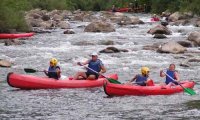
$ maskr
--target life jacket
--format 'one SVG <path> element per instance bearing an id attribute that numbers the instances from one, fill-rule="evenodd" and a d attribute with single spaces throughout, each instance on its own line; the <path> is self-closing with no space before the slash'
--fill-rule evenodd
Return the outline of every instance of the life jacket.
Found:
<path id="1" fill-rule="evenodd" d="M 151 20 L 152 21 L 159 21 L 160 19 L 156 17 L 152 17 Z"/>
<path id="2" fill-rule="evenodd" d="M 59 66 L 53 67 L 50 66 L 48 70 L 48 74 L 47 74 L 49 78 L 59 79 L 61 77 L 57 75 L 56 70 L 56 69 L 60 69 L 60 67 Z"/>
<path id="3" fill-rule="evenodd" d="M 177 79 L 175 78 L 175 71 L 170 71 L 170 70 L 167 70 L 166 74 L 168 74 L 166 75 L 166 81 L 165 81 L 166 84 L 169 84 L 171 82 L 175 83 L 175 81 L 170 78 Z M 167 76 L 167 75 L 169 75 L 170 77 Z M 171 77 L 171 78 L 170 77 Z"/>
<path id="4" fill-rule="evenodd" d="M 149 76 L 143 76 L 140 74 L 138 74 L 136 78 L 136 82 L 137 84 L 142 86 L 146 86 L 145 80 L 146 82 L 148 77 Z"/>
<path id="5" fill-rule="evenodd" d="M 90 60 L 88 64 L 88 67 L 94 70 L 94 71 L 99 72 L 101 71 L 101 66 L 103 66 L 103 64 L 101 60 L 97 59 L 96 61 Z M 92 71 L 89 69 L 88 68 L 87 73 L 91 73 L 96 74 L 96 73 Z"/>

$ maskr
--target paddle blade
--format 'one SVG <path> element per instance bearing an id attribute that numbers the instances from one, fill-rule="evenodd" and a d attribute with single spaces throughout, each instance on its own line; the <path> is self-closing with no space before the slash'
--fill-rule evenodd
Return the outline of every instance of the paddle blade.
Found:
<path id="1" fill-rule="evenodd" d="M 38 71 L 30 68 L 24 68 L 24 71 L 27 73 L 34 73 Z"/>
<path id="2" fill-rule="evenodd" d="M 122 83 L 114 79 L 110 78 L 106 78 L 110 83 L 119 84 L 120 84 Z"/>
<path id="3" fill-rule="evenodd" d="M 195 95 L 197 93 L 195 91 L 189 88 L 184 88 L 184 92 L 185 92 L 191 95 Z"/>

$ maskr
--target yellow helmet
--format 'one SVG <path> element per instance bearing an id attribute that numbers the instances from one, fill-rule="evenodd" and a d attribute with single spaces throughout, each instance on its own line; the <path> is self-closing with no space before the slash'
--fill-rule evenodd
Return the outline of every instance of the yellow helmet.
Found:
<path id="1" fill-rule="evenodd" d="M 148 67 L 142 67 L 141 70 L 142 75 L 147 75 L 150 70 Z"/>
<path id="2" fill-rule="evenodd" d="M 51 62 L 53 66 L 56 66 L 58 62 L 59 61 L 55 58 L 53 58 L 50 60 L 50 64 Z"/>

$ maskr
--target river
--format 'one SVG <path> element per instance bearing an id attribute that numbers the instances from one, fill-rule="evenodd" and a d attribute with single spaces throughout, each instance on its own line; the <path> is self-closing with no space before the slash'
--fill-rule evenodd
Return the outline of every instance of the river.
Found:
<path id="1" fill-rule="evenodd" d="M 198 92 L 199 92 L 200 74 L 199 75 L 200 68 L 198 64 L 186 68 L 179 65 L 189 53 L 181 54 L 161 54 L 154 51 L 146 50 L 142 50 L 142 46 L 146 45 L 150 45 L 157 42 L 161 42 L 185 40 L 190 32 L 200 29 L 193 26 L 167 26 L 173 31 L 172 35 L 168 35 L 166 39 L 154 39 L 154 37 L 146 32 L 158 23 L 151 24 L 135 25 L 121 26 L 115 25 L 116 29 L 116 32 L 106 33 L 91 33 L 83 32 L 83 28 L 78 26 L 90 24 L 87 22 L 70 21 L 71 27 L 74 30 L 76 34 L 63 34 L 64 30 L 58 29 L 52 30 L 52 33 L 37 34 L 25 41 L 27 44 L 16 46 L 5 46 L 0 43 L 0 58 L 9 60 L 15 64 L 10 68 L 0 68 L 0 119 L 3 120 L 78 120 L 130 120 L 135 119 L 144 120 L 153 120 L 157 119 L 164 120 L 190 120 L 196 120 L 200 119 L 200 98 Z M 30 90 L 22 90 L 10 87 L 7 83 L 6 80 L 7 73 L 14 72 L 26 74 L 22 69 L 27 67 L 42 70 L 47 69 L 50 58 L 54 57 L 58 59 L 62 70 L 62 74 L 66 76 L 70 76 L 83 69 L 75 64 L 76 62 L 85 60 L 90 58 L 89 56 L 93 51 L 97 52 L 109 46 L 101 45 L 101 42 L 111 40 L 115 43 L 113 46 L 122 49 L 126 49 L 130 52 L 106 54 L 104 53 L 99 54 L 99 58 L 103 61 L 107 69 L 107 74 L 112 73 L 117 73 L 119 77 L 119 82 L 126 82 L 136 74 L 140 72 L 141 66 L 148 66 L 150 69 L 151 78 L 156 82 L 164 82 L 164 79 L 159 77 L 159 71 L 168 67 L 170 63 L 175 63 L 180 74 L 181 80 L 193 80 L 197 83 L 194 88 L 198 95 L 190 96 L 184 93 L 165 96 L 135 96 L 113 97 L 109 97 L 104 93 L 103 88 L 82 89 Z M 141 20 L 148 22 L 151 15 L 134 14 L 135 16 L 139 16 Z M 94 44 L 92 45 L 77 45 L 77 43 L 83 41 Z M 44 76 L 44 74 L 39 72 L 32 75 Z M 197 50 L 200 48 L 189 48 L 193 50 Z M 185 34 L 178 32 L 182 29 Z"/>

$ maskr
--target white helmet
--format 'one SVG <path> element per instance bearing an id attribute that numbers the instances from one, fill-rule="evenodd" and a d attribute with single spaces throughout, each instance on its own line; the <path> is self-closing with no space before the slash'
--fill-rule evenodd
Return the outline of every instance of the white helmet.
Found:
<path id="1" fill-rule="evenodd" d="M 97 52 L 94 52 L 90 55 L 93 56 L 98 56 Z"/>

